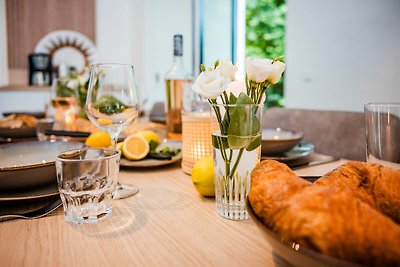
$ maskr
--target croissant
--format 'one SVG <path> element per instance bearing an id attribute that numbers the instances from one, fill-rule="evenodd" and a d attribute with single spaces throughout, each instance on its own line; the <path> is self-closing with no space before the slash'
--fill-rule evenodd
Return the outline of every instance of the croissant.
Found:
<path id="1" fill-rule="evenodd" d="M 316 181 L 315 184 L 337 188 L 341 190 L 348 190 L 354 196 L 358 198 L 372 207 L 392 218 L 395 222 L 400 223 L 400 172 L 396 171 L 392 169 L 378 164 L 362 162 L 351 161 L 324 176 Z"/>
<path id="2" fill-rule="evenodd" d="M 372 201 L 367 196 L 365 201 L 358 197 L 350 190 L 342 190 L 338 187 L 329 187 L 325 185 L 312 184 L 298 177 L 285 165 L 276 161 L 266 160 L 259 163 L 251 173 L 251 188 L 249 194 L 249 202 L 255 213 L 261 220 L 284 239 L 289 240 L 329 256 L 357 263 L 378 266 L 400 266 L 400 227 L 392 220 L 371 206 Z"/>

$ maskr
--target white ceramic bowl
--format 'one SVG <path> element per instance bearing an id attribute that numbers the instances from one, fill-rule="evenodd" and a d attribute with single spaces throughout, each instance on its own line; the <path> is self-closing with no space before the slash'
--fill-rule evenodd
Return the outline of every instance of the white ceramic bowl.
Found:
<path id="1" fill-rule="evenodd" d="M 290 150 L 294 147 L 301 141 L 303 137 L 303 133 L 294 131 L 284 130 L 280 128 L 273 129 L 271 128 L 267 128 L 262 130 L 262 155 L 277 155 L 282 154 Z"/>

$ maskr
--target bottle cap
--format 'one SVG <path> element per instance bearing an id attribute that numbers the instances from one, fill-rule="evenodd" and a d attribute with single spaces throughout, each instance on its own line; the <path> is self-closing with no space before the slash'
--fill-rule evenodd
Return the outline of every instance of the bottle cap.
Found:
<path id="1" fill-rule="evenodd" d="M 176 34 L 178 35 L 174 35 L 174 56 L 182 56 L 183 54 L 183 44 L 182 46 L 183 40 L 183 36 L 180 34 Z"/>

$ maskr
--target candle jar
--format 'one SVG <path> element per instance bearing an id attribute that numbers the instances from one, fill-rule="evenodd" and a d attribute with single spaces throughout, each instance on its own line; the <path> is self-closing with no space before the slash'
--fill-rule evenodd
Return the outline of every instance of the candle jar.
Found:
<path id="1" fill-rule="evenodd" d="M 212 144 L 210 132 L 210 117 L 209 106 L 207 102 L 201 100 L 198 95 L 192 95 L 192 100 L 190 106 L 184 106 L 184 109 L 182 113 L 182 169 L 185 173 L 190 174 L 195 163 L 203 157 L 212 155 Z"/>

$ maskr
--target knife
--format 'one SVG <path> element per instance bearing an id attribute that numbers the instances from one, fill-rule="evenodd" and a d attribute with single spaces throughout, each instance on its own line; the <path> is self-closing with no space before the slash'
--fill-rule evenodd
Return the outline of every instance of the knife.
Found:
<path id="1" fill-rule="evenodd" d="M 45 129 L 44 132 L 45 135 L 63 136 L 78 137 L 87 137 L 91 134 L 89 132 L 71 131 L 59 130 Z"/>
<path id="2" fill-rule="evenodd" d="M 332 157 L 332 158 L 321 160 L 319 160 L 311 161 L 307 163 L 303 163 L 290 165 L 290 168 L 293 170 L 295 170 L 308 167 L 319 165 L 336 161 L 340 160 L 337 158 Z"/>

